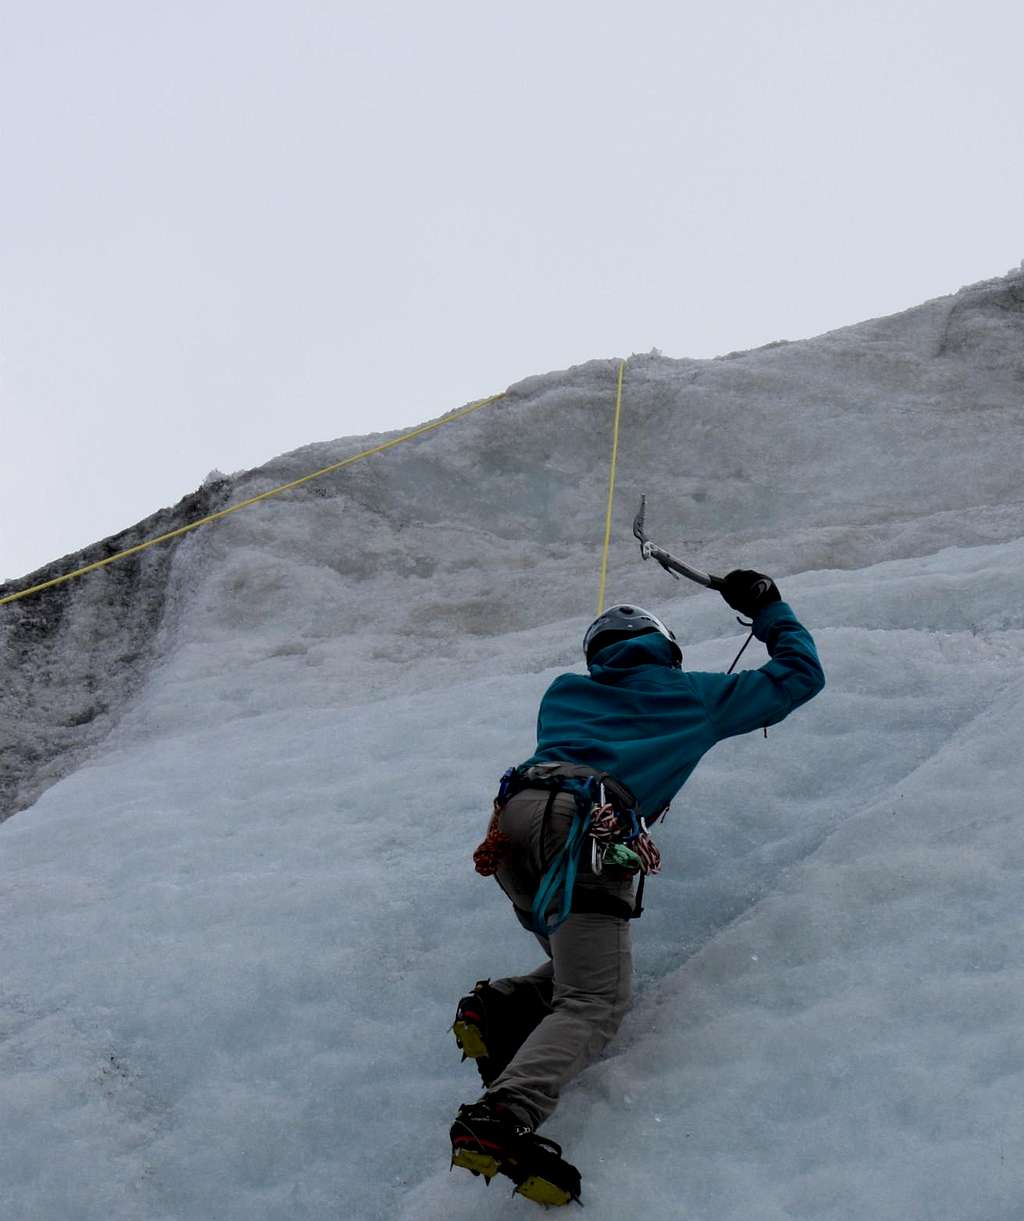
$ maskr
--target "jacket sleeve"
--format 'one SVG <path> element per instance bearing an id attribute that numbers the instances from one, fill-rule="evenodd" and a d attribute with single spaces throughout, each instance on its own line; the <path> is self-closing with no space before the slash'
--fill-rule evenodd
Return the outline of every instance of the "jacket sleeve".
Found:
<path id="1" fill-rule="evenodd" d="M 732 674 L 691 674 L 703 699 L 716 741 L 780 722 L 792 711 L 821 691 L 825 684 L 825 678 L 812 637 L 786 602 L 776 602 L 765 607 L 754 620 L 753 633 L 767 646 L 771 659 L 759 669 Z"/>

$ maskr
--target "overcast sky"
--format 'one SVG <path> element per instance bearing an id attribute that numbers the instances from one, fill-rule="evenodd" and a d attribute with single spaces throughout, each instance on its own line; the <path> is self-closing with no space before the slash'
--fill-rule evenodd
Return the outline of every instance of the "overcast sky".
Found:
<path id="1" fill-rule="evenodd" d="M 4 2 L 0 37 L 0 576 L 16 577 L 120 529 L 194 489 L 213 467 L 231 473 L 313 441 L 410 425 L 536 373 L 658 346 L 667 356 L 705 356 L 813 334 L 904 308 L 1015 267 L 1024 256 L 1024 11 L 1019 1 L 721 0 L 717 3 L 411 3 L 33 2 Z"/>

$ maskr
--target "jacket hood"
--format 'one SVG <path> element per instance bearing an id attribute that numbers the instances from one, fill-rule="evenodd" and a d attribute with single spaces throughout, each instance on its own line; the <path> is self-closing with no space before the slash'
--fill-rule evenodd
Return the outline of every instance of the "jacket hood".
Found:
<path id="1" fill-rule="evenodd" d="M 613 642 L 595 652 L 589 667 L 591 677 L 600 682 L 614 682 L 619 675 L 642 666 L 658 666 L 668 668 L 674 667 L 675 658 L 672 643 L 656 630 Z"/>

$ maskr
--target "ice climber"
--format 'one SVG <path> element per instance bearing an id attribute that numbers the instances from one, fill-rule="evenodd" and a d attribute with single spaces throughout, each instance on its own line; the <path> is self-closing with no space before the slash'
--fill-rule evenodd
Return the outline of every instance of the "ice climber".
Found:
<path id="1" fill-rule="evenodd" d="M 555 679 L 540 702 L 536 753 L 503 776 L 488 834 L 475 855 L 479 872 L 494 874 L 523 927 L 535 933 L 548 958 L 529 975 L 480 982 L 458 1004 L 453 1030 L 463 1055 L 474 1059 L 486 1090 L 479 1101 L 461 1106 L 451 1129 L 452 1163 L 487 1177 L 505 1173 L 522 1195 L 543 1204 L 566 1204 L 580 1196 L 580 1173 L 562 1158 L 559 1146 L 535 1133 L 554 1111 L 562 1088 L 602 1051 L 623 1020 L 631 995 L 630 918 L 639 912 L 633 880 L 658 869 L 659 855 L 648 833 L 703 756 L 718 741 L 777 723 L 822 690 L 825 680 L 813 641 L 771 579 L 750 570 L 735 570 L 721 582 L 721 594 L 730 606 L 752 620 L 752 632 L 766 645 L 771 658 L 762 668 L 731 674 L 686 672 L 674 634 L 654 615 L 635 606 L 615 605 L 592 622 L 583 641 L 589 675 L 566 673 Z"/>

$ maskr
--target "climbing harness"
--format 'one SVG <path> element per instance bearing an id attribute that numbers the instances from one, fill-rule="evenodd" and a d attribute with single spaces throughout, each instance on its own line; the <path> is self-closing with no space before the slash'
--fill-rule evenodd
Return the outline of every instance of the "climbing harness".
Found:
<path id="1" fill-rule="evenodd" d="M 626 919 L 640 917 L 645 876 L 661 871 L 661 857 L 631 792 L 613 777 L 582 765 L 562 763 L 542 763 L 509 768 L 501 777 L 487 834 L 474 853 L 476 871 L 490 877 L 501 867 L 512 842 L 500 829 L 501 814 L 509 799 L 527 787 L 550 791 L 543 819 L 548 819 L 555 797 L 564 792 L 574 798 L 576 808 L 566 839 L 544 868 L 530 911 L 523 914 L 532 931 L 547 938 L 575 911 L 597 911 Z M 634 905 L 611 894 L 574 891 L 576 878 L 589 841 L 590 867 L 597 877 L 609 866 L 641 875 Z"/>

